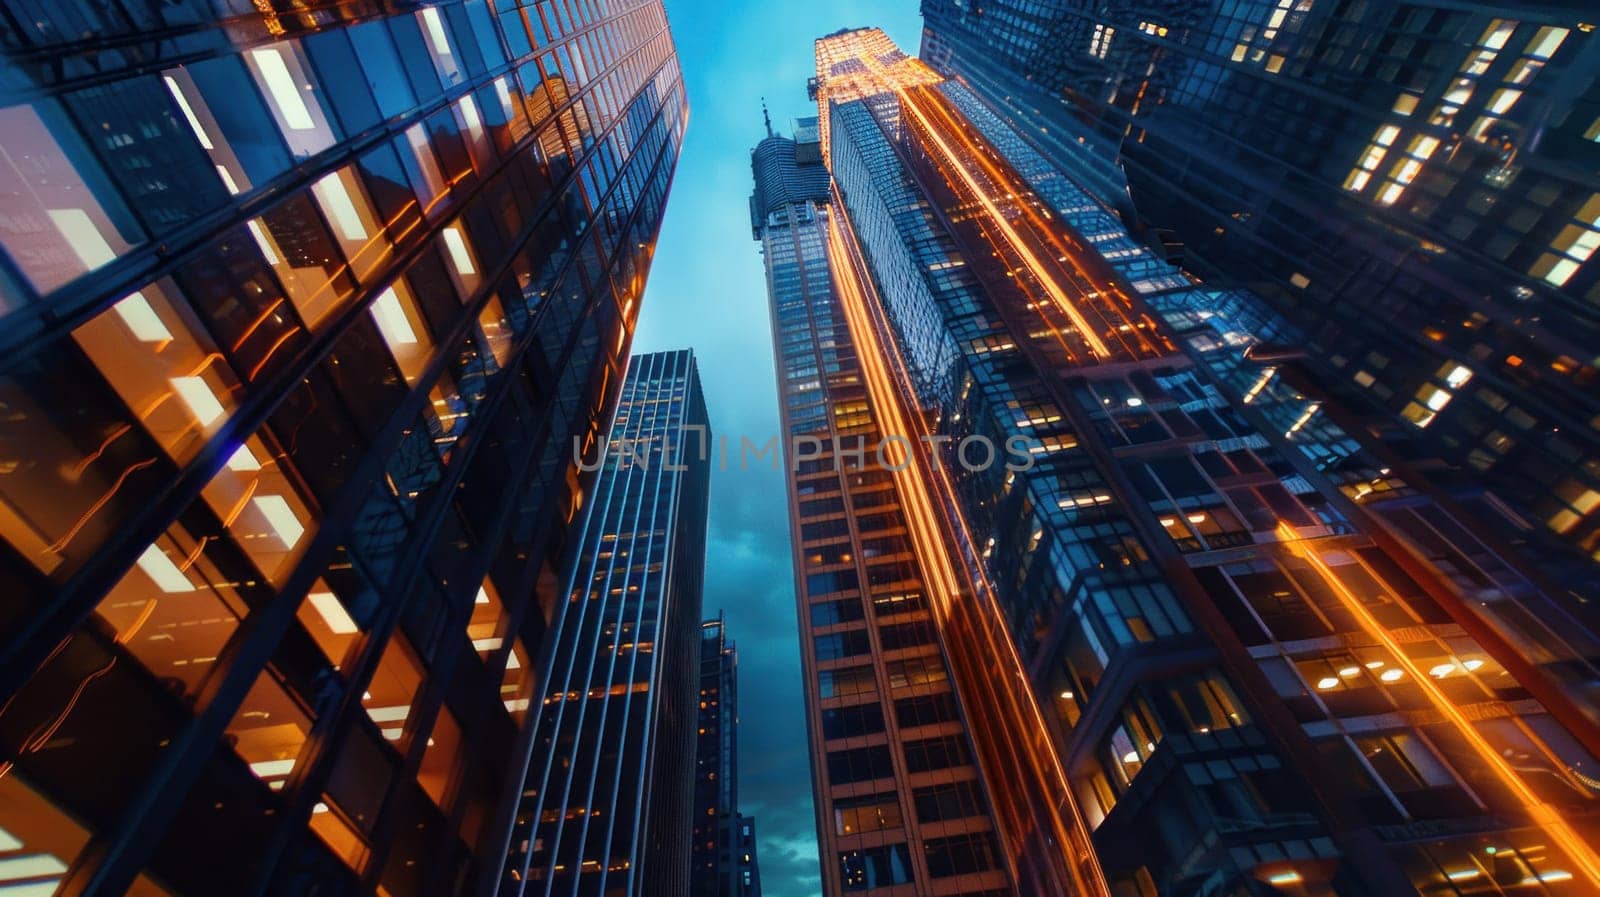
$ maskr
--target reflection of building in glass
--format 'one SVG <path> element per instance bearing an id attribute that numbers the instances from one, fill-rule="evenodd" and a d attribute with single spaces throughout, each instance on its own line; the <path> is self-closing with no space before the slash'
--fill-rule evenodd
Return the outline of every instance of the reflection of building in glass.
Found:
<path id="1" fill-rule="evenodd" d="M 957 81 L 943 81 L 870 28 L 822 38 L 812 90 L 827 121 L 829 171 L 803 183 L 807 203 L 765 204 L 773 180 L 800 184 L 772 139 L 757 147 L 756 227 L 767 255 L 786 420 L 795 433 L 910 437 L 903 471 L 833 472 L 851 442 L 795 455 L 796 540 L 804 587 L 819 802 L 826 813 L 855 798 L 857 758 L 884 803 L 871 841 L 823 831 L 825 893 L 994 870 L 1025 893 L 1152 894 L 1590 894 L 1600 887 L 1598 642 L 1579 601 L 1546 586 L 1518 555 L 1481 538 L 1459 512 L 1378 459 L 1340 426 L 1338 408 L 1283 382 L 1293 332 L 1249 294 L 1196 281 L 1138 242 L 1093 194 L 1094 180 L 1067 154 L 1045 153 L 1005 121 L 1006 108 Z M 914 679 L 877 680 L 874 665 L 891 626 L 861 611 L 900 592 L 880 571 L 886 551 L 916 573 L 943 659 L 934 675 L 952 683 L 992 814 L 976 799 L 956 813 L 995 833 L 955 845 L 925 828 L 925 747 L 879 738 L 881 766 L 856 742 L 829 742 L 830 719 L 885 719 Z M 1032 465 L 988 464 L 983 444 L 1027 443 Z M 870 538 L 886 522 L 898 541 Z"/>
<path id="2" fill-rule="evenodd" d="M 1245 288 L 1249 299 L 1288 319 L 1294 352 L 1276 373 L 1338 399 L 1353 415 L 1352 434 L 1427 475 L 1415 481 L 1501 539 L 1562 542 L 1600 560 L 1600 315 L 1600 178 L 1600 99 L 1592 9 L 1580 5 L 1394 2 L 1115 3 L 925 0 L 924 54 L 936 69 L 961 79 L 1046 154 L 1067 164 L 1099 201 L 1121 209 L 1139 239 L 1214 285 Z M 1591 595 L 1600 585 L 1600 568 L 1554 557 L 1566 586 Z"/>
<path id="3" fill-rule="evenodd" d="M 553 663 L 533 732 L 533 751 L 501 895 L 617 894 L 688 897 L 690 883 L 698 709 L 694 698 L 701 682 L 701 607 L 710 469 L 708 421 L 694 357 L 688 349 L 633 358 L 609 435 L 614 449 L 607 452 L 576 540 L 568 597 L 555 625 Z"/>
<path id="4" fill-rule="evenodd" d="M 346 5 L 337 16 L 201 3 L 107 4 L 67 0 L 0 17 L 10 107 L 0 108 L 0 736 L 0 892 L 165 895 L 284 893 L 439 895 L 493 888 L 504 864 L 528 741 L 529 708 L 560 592 L 556 573 L 567 523 L 587 501 L 588 480 L 572 461 L 572 439 L 594 439 L 620 388 L 631 329 L 682 134 L 685 100 L 661 4 L 550 4 L 498 13 L 482 0 L 423 6 Z"/>
<path id="5" fill-rule="evenodd" d="M 723 617 L 702 622 L 700 649 L 699 718 L 696 751 L 691 897 L 761 897 L 754 831 L 754 820 L 738 813 L 738 650 L 728 637 Z"/>

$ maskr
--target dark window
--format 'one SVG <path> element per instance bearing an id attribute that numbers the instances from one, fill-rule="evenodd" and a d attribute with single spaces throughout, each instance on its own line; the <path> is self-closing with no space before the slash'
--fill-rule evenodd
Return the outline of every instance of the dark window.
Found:
<path id="1" fill-rule="evenodd" d="M 941 737 L 908 742 L 903 746 L 908 772 L 914 773 L 947 768 L 970 763 L 970 757 L 962 735 L 949 735 Z"/>
<path id="2" fill-rule="evenodd" d="M 976 783 L 972 781 L 962 781 L 915 789 L 913 799 L 918 822 L 927 823 L 984 815 L 983 802 Z"/>
<path id="3" fill-rule="evenodd" d="M 864 619 L 864 612 L 860 599 L 850 598 L 819 603 L 810 606 L 811 623 L 815 627 L 827 626 Z"/>
<path id="4" fill-rule="evenodd" d="M 830 739 L 855 737 L 882 732 L 886 729 L 881 706 L 873 703 L 823 710 L 822 715 L 823 730 L 825 738 Z"/>
<path id="5" fill-rule="evenodd" d="M 883 745 L 845 750 L 827 752 L 827 768 L 830 785 L 836 785 L 894 777 L 889 748 Z"/>
<path id="6" fill-rule="evenodd" d="M 884 651 L 930 644 L 934 641 L 933 631 L 929 623 L 924 620 L 900 624 L 886 625 L 879 628 L 880 642 Z"/>
<path id="7" fill-rule="evenodd" d="M 945 692 L 940 694 L 925 695 L 902 699 L 895 702 L 896 719 L 900 728 L 909 728 L 958 720 L 959 715 L 953 694 Z"/>
<path id="8" fill-rule="evenodd" d="M 814 636 L 815 655 L 817 660 L 828 660 L 869 653 L 870 649 L 867 633 L 863 630 L 853 630 L 845 632 Z"/>
<path id="9" fill-rule="evenodd" d="M 929 839 L 924 843 L 925 856 L 930 877 L 939 878 L 984 871 L 996 867 L 996 849 L 992 832 L 977 832 L 945 838 Z"/>
<path id="10" fill-rule="evenodd" d="M 859 581 L 855 569 L 844 570 L 808 575 L 806 582 L 806 590 L 808 595 L 813 596 L 858 588 Z"/>

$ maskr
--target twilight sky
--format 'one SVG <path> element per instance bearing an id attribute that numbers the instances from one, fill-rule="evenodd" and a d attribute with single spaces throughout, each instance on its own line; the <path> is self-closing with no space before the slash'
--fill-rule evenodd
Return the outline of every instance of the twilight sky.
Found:
<path id="1" fill-rule="evenodd" d="M 813 72 L 812 39 L 844 27 L 880 26 L 908 53 L 918 51 L 921 23 L 916 0 L 665 0 L 691 99 L 689 125 L 642 309 L 634 352 L 692 346 L 698 358 L 714 434 L 730 437 L 730 470 L 713 472 L 704 615 L 723 609 L 740 652 L 740 801 L 743 812 L 756 818 L 765 897 L 817 897 L 820 889 L 800 683 L 797 626 L 782 472 L 771 462 L 738 471 L 738 439 L 743 434 L 759 446 L 779 432 L 765 280 L 758 245 L 751 239 L 747 200 L 753 186 L 748 152 L 764 135 L 760 103 L 765 96 L 776 128 L 788 134 L 790 118 L 816 113 L 804 89 Z"/>

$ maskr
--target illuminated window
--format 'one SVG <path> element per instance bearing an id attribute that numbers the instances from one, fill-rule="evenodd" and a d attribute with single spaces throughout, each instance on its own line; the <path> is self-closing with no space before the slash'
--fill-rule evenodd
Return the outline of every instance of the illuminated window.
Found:
<path id="1" fill-rule="evenodd" d="M 391 245 L 384 228 L 373 207 L 354 166 L 346 166 L 321 178 L 312 185 L 313 195 L 324 216 L 331 224 L 334 237 L 343 251 L 352 272 L 357 279 L 364 280 L 385 262 L 390 255 Z"/>
<path id="2" fill-rule="evenodd" d="M 407 284 L 402 280 L 397 280 L 381 291 L 372 303 L 369 312 L 408 385 L 415 385 L 433 349 L 433 343 L 426 324 Z"/>
<path id="3" fill-rule="evenodd" d="M 440 809 L 448 813 L 457 792 L 462 770 L 461 744 L 462 734 L 459 726 L 447 707 L 441 707 L 428 740 L 417 775 L 417 781 Z"/>
<path id="4" fill-rule="evenodd" d="M 115 632 L 115 640 L 156 676 L 182 685 L 187 693 L 196 695 L 208 672 L 249 609 L 234 585 L 239 570 L 221 571 L 205 549 L 207 541 L 197 538 L 179 523 L 174 523 L 163 536 L 144 549 L 135 564 L 97 605 L 95 614 Z"/>
<path id="5" fill-rule="evenodd" d="M 302 192 L 273 207 L 260 217 L 247 221 L 246 226 L 262 257 L 274 270 L 303 321 L 313 330 L 352 297 L 355 285 L 348 274 L 339 250 L 310 197 Z"/>
<path id="6" fill-rule="evenodd" d="M 90 160 L 92 156 L 77 143 L 65 121 L 51 114 L 57 132 L 72 143 L 63 147 L 39 113 L 54 113 L 55 106 L 18 105 L 0 110 L 0 133 L 5 135 L 5 151 L 0 159 L 0 238 L 11 258 L 41 293 L 48 293 L 87 272 L 98 269 L 129 250 L 140 239 L 121 205 L 106 207 L 80 174 L 72 159 Z M 0 312 L 9 310 L 7 301 L 0 299 Z"/>
<path id="7" fill-rule="evenodd" d="M 1094 28 L 1089 51 L 1091 55 L 1102 59 L 1106 57 L 1116 29 L 1096 22 Z"/>
<path id="8" fill-rule="evenodd" d="M 309 64 L 304 60 L 297 41 L 280 42 L 248 51 L 243 55 L 257 84 L 268 100 L 269 109 L 293 155 L 302 158 L 331 147 L 337 139 L 315 86 L 316 79 Z"/>
<path id="9" fill-rule="evenodd" d="M 406 725 L 423 678 L 423 668 L 404 636 L 397 632 L 392 635 L 380 658 L 378 666 L 363 697 L 362 704 L 369 716 L 378 726 L 384 738 L 395 743 L 398 749 L 405 750 Z"/>
<path id="10" fill-rule="evenodd" d="M 502 646 L 502 627 L 505 618 L 503 605 L 492 581 L 486 576 L 475 594 L 473 608 L 467 629 L 467 636 L 480 656 L 486 657 Z"/>
<path id="11" fill-rule="evenodd" d="M 473 294 L 482 281 L 481 268 L 471 244 L 463 220 L 458 219 L 440 229 L 439 244 L 448 269 L 458 288 L 459 296 L 465 299 Z"/>
<path id="12" fill-rule="evenodd" d="M 340 669 L 345 658 L 360 629 L 347 610 L 344 602 L 324 580 L 318 578 L 297 610 L 297 617 L 335 669 Z"/>
<path id="13" fill-rule="evenodd" d="M 228 740 L 235 752 L 247 763 L 254 774 L 274 790 L 282 789 L 294 769 L 311 727 L 311 719 L 276 679 L 270 668 L 260 674 L 227 728 Z"/>
<path id="14" fill-rule="evenodd" d="M 292 569 L 306 534 L 314 528 L 316 519 L 283 468 L 284 458 L 270 449 L 260 435 L 246 439 L 202 491 L 202 497 L 214 513 L 227 524 L 227 530 L 235 543 L 251 559 L 270 582 L 279 585 Z"/>
<path id="15" fill-rule="evenodd" d="M 421 25 L 428 51 L 441 80 L 446 88 L 461 82 L 463 75 L 459 59 L 453 50 L 446 24 L 439 10 L 434 7 L 427 7 L 416 14 Z"/>
<path id="16" fill-rule="evenodd" d="M 187 462 L 234 411 L 241 386 L 231 369 L 183 303 L 168 299 L 177 289 L 166 280 L 129 294 L 109 309 L 73 331 L 73 338 L 148 432 L 177 463 Z"/>
<path id="17" fill-rule="evenodd" d="M 1600 193 L 1594 194 L 1579 210 L 1572 222 L 1562 229 L 1551 243 L 1548 251 L 1541 256 L 1530 270 L 1531 276 L 1540 277 L 1555 287 L 1565 286 L 1572 276 L 1600 247 Z"/>

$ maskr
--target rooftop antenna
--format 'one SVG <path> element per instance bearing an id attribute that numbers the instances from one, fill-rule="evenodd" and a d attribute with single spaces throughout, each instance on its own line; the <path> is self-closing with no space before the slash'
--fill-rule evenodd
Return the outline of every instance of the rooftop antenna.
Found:
<path id="1" fill-rule="evenodd" d="M 766 131 L 768 138 L 775 136 L 773 130 L 770 115 L 763 96 L 761 100 Z"/>

